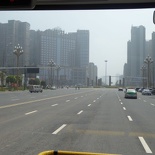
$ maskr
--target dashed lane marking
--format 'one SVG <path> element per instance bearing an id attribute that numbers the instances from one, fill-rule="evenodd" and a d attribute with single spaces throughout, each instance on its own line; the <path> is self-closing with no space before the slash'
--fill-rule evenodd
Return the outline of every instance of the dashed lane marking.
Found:
<path id="1" fill-rule="evenodd" d="M 153 154 L 152 153 L 152 152 L 148 145 L 144 139 L 143 137 L 138 137 L 140 141 L 146 152 L 147 153 Z"/>
<path id="2" fill-rule="evenodd" d="M 53 106 L 57 106 L 59 104 L 52 104 L 54 105 L 50 105 Z"/>
<path id="3" fill-rule="evenodd" d="M 90 106 L 91 106 L 91 104 L 87 105 Z"/>
<path id="4" fill-rule="evenodd" d="M 32 114 L 38 111 L 36 110 L 34 111 L 32 111 L 30 112 L 24 114 L 26 115 Z"/>
<path id="5" fill-rule="evenodd" d="M 132 116 L 127 116 L 129 120 L 129 121 L 133 121 L 134 120 L 130 117 Z"/>
<path id="6" fill-rule="evenodd" d="M 125 109 L 127 108 L 123 107 L 124 110 L 127 110 Z"/>
<path id="7" fill-rule="evenodd" d="M 81 111 L 76 114 L 80 115 L 83 111 L 82 109 Z"/>
<path id="8" fill-rule="evenodd" d="M 63 125 L 53 132 L 52 134 L 56 134 L 60 132 L 64 127 L 66 127 L 67 124 L 63 124 Z"/>

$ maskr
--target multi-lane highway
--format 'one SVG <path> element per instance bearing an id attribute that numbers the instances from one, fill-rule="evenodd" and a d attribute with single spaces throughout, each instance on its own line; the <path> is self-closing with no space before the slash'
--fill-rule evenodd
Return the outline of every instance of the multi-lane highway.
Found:
<path id="1" fill-rule="evenodd" d="M 127 155 L 140 155 L 155 154 L 155 96 L 142 96 L 139 92 L 138 99 L 124 99 L 124 92 L 113 89 L 104 88 L 98 89 L 83 89 L 77 90 L 70 88 L 71 89 L 44 90 L 43 93 L 29 93 L 28 91 L 6 92 L 0 92 L 0 155 L 35 155 L 46 150 L 56 150 L 79 151 Z"/>

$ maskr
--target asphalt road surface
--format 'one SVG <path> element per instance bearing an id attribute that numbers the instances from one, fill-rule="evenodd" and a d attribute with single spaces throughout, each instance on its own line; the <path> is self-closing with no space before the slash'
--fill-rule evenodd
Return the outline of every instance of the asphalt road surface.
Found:
<path id="1" fill-rule="evenodd" d="M 0 155 L 36 155 L 41 152 L 47 150 L 58 150 L 77 151 L 92 152 L 127 155 L 140 155 L 155 154 L 155 96 L 142 96 L 139 92 L 138 99 L 124 99 L 124 91 L 118 91 L 117 89 L 103 88 L 97 89 L 93 88 L 76 90 L 70 87 L 70 89 L 44 90 L 43 93 L 29 93 L 28 91 L 6 92 L 0 92 Z"/>

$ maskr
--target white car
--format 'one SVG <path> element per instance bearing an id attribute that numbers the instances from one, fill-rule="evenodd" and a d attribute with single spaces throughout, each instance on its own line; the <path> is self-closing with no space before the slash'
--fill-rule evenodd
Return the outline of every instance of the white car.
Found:
<path id="1" fill-rule="evenodd" d="M 151 91 L 149 89 L 145 89 L 142 91 L 142 95 L 152 95 Z"/>

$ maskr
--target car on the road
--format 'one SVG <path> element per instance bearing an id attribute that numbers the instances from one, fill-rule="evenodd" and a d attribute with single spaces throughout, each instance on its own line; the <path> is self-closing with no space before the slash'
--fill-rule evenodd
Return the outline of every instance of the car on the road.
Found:
<path id="1" fill-rule="evenodd" d="M 123 97 L 128 98 L 133 98 L 137 99 L 137 91 L 134 89 L 126 89 L 125 94 L 125 96 Z"/>
<path id="2" fill-rule="evenodd" d="M 52 86 L 51 89 L 52 90 L 56 90 L 56 86 Z"/>
<path id="3" fill-rule="evenodd" d="M 118 91 L 123 91 L 123 89 L 124 88 L 120 87 L 119 86 Z"/>
<path id="4" fill-rule="evenodd" d="M 30 85 L 29 87 L 29 91 L 32 93 L 33 92 L 35 92 L 33 93 L 38 92 L 36 93 L 41 92 L 42 94 L 43 90 L 42 86 L 38 85 Z"/>
<path id="5" fill-rule="evenodd" d="M 152 95 L 155 95 L 155 89 L 152 89 L 151 92 Z"/>
<path id="6" fill-rule="evenodd" d="M 142 95 L 152 95 L 151 91 L 149 90 L 151 89 L 145 89 L 142 91 Z"/>

